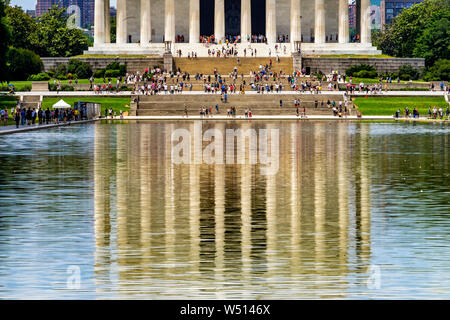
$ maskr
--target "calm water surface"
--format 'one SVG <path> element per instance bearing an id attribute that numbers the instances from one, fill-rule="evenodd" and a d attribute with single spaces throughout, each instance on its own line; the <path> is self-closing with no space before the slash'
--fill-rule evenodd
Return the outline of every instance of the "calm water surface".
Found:
<path id="1" fill-rule="evenodd" d="M 261 175 L 259 165 L 244 164 L 176 165 L 171 160 L 171 131 L 180 128 L 192 131 L 195 123 L 159 123 L 95 124 L 65 127 L 1 137 L 0 150 L 0 298 L 115 298 L 278 299 L 325 298 L 450 298 L 450 258 L 449 125 L 316 122 L 203 122 L 203 129 L 280 129 L 279 170 L 276 175 Z M 80 271 L 80 287 L 71 286 L 73 268 Z"/>

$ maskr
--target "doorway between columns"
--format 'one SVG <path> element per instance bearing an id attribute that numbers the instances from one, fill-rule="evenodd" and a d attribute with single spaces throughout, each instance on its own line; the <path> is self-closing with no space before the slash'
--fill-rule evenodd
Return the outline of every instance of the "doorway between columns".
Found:
<path id="1" fill-rule="evenodd" d="M 226 36 L 237 36 L 241 34 L 241 0 L 225 0 L 225 32 Z M 266 36 L 266 0 L 251 0 L 251 21 L 252 35 L 261 35 Z M 214 34 L 214 19 L 215 1 L 209 0 L 200 0 L 200 35 L 205 36 L 209 36 Z"/>
<path id="2" fill-rule="evenodd" d="M 241 25 L 241 0 L 225 0 L 225 32 L 226 36 L 236 36 L 240 35 Z"/>
<path id="3" fill-rule="evenodd" d="M 214 27 L 215 5 L 215 1 L 211 0 L 200 0 L 200 35 L 203 36 L 208 36 L 208 37 L 214 34 Z"/>

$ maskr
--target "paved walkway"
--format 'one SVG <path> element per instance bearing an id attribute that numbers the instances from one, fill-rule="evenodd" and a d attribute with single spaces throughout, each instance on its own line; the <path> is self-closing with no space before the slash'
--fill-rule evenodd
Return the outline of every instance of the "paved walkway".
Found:
<path id="1" fill-rule="evenodd" d="M 243 115 L 236 116 L 235 118 L 228 117 L 225 115 L 215 115 L 212 117 L 201 117 L 198 115 L 192 115 L 187 117 L 179 116 L 131 116 L 123 117 L 123 120 L 206 120 L 204 121 L 210 120 L 214 121 L 219 120 L 231 121 L 232 120 L 296 120 L 363 120 L 394 120 L 393 116 L 363 116 L 361 119 L 356 116 L 349 116 L 346 118 L 341 118 L 330 115 L 331 116 L 323 115 L 310 115 L 305 118 L 298 117 L 295 115 L 258 115 L 260 116 L 253 115 L 252 118 L 247 118 Z M 121 120 L 118 116 L 113 120 Z"/>
<path id="2" fill-rule="evenodd" d="M 39 130 L 52 128 L 64 126 L 80 124 L 92 122 L 97 120 L 84 120 L 82 121 L 74 121 L 65 123 L 53 124 L 55 123 L 51 124 L 45 125 L 47 124 L 39 125 L 38 124 L 32 125 L 21 125 L 17 129 L 15 125 L 1 126 L 0 127 L 0 135 L 5 135 L 9 134 L 25 132 Z"/>
<path id="3" fill-rule="evenodd" d="M 117 93 L 102 93 L 98 94 L 91 91 L 81 91 L 59 92 L 59 93 L 48 91 L 46 92 L 17 92 L 15 96 L 35 96 L 58 97 L 110 97 L 128 97 L 132 96 L 131 91 L 124 91 Z M 434 97 L 444 97 L 444 91 L 389 91 L 375 94 L 368 93 L 368 96 L 373 97 L 405 96 Z M 284 91 L 280 93 L 271 93 L 269 94 L 265 93 L 262 95 L 311 95 L 310 92 L 301 93 L 293 91 Z M 203 91 L 185 91 L 181 94 L 174 94 L 177 95 L 212 95 L 212 93 L 206 93 Z M 333 95 L 344 94 L 344 91 L 323 91 L 319 94 L 326 95 Z M 366 92 L 355 92 L 350 96 L 366 96 Z M 247 90 L 245 94 L 248 95 L 261 95 L 254 91 Z M 229 96 L 238 95 L 241 93 L 237 93 L 235 94 L 229 94 Z M 167 96 L 164 93 L 159 96 Z M 168 97 L 171 94 L 167 94 Z"/>

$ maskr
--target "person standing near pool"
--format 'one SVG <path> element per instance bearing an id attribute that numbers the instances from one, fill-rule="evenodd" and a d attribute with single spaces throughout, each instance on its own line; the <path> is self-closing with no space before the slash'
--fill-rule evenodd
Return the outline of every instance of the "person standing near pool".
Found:
<path id="1" fill-rule="evenodd" d="M 50 111 L 48 107 L 47 110 L 44 112 L 45 116 L 45 121 L 48 126 L 50 119 Z"/>
<path id="2" fill-rule="evenodd" d="M 15 113 L 15 118 L 16 128 L 19 128 L 19 123 L 21 119 L 21 115 L 18 109 L 17 109 Z"/>

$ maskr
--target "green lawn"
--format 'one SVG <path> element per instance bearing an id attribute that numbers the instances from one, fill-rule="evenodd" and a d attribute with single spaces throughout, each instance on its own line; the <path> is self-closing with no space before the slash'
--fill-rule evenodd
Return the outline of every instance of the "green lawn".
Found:
<path id="1" fill-rule="evenodd" d="M 58 101 L 62 99 L 67 103 L 73 106 L 75 102 L 79 101 L 88 102 L 93 102 L 102 104 L 101 113 L 103 116 L 105 108 L 112 108 L 118 115 L 120 110 L 124 111 L 128 111 L 131 100 L 129 97 L 49 97 L 44 99 L 42 105 L 45 108 L 50 107 Z"/>
<path id="2" fill-rule="evenodd" d="M 443 97 L 370 97 L 366 98 L 362 97 L 358 97 L 353 100 L 354 104 L 356 105 L 363 115 L 394 115 L 396 110 L 400 109 L 402 112 L 407 106 L 412 113 L 413 108 L 417 108 L 420 116 L 427 116 L 429 107 L 433 108 L 434 105 L 438 108 L 442 107 L 445 110 L 449 106 Z"/>
<path id="3" fill-rule="evenodd" d="M 158 58 L 161 56 L 155 55 L 137 55 L 139 54 L 133 55 L 99 55 L 95 54 L 89 55 L 79 55 L 71 57 L 72 58 L 107 58 L 126 57 L 124 58 L 131 57 L 137 57 L 135 58 L 143 57 L 141 58 L 152 57 Z"/>
<path id="4" fill-rule="evenodd" d="M 14 124 L 14 121 L 12 120 L 11 113 L 11 108 L 14 108 L 17 104 L 17 100 L 16 98 L 12 96 L 8 96 L 0 95 L 0 110 L 3 109 L 7 108 L 9 116 L 9 119 L 8 124 L 10 125 Z M 0 124 L 2 127 L 3 125 L 3 123 Z"/>
<path id="5" fill-rule="evenodd" d="M 372 79 L 370 78 L 361 78 L 353 77 L 352 81 L 354 82 L 352 83 L 357 85 L 361 82 L 365 83 L 366 84 L 370 84 L 379 83 L 379 78 Z M 422 80 L 414 80 L 411 82 L 416 83 L 428 84 L 429 83 Z M 402 84 L 406 84 L 410 82 L 408 81 L 402 81 L 401 79 L 400 83 Z M 396 79 L 393 79 L 393 80 L 392 84 L 397 83 Z M 385 84 L 385 78 L 383 81 L 383 84 Z M 350 77 L 347 77 L 347 82 L 349 78 Z"/>
<path id="6" fill-rule="evenodd" d="M 90 84 L 89 79 L 78 79 L 78 84 Z M 103 78 L 95 78 L 94 80 L 94 84 L 97 83 L 102 83 L 103 85 Z M 111 83 L 115 88 L 117 78 L 111 78 Z M 69 84 L 69 80 L 61 80 L 61 84 Z M 47 81 L 52 84 L 54 83 L 54 79 Z M 75 81 L 73 79 L 72 81 L 72 85 L 75 85 Z M 108 82 L 108 78 L 106 78 L 107 83 Z M 57 81 L 58 83 L 58 80 Z"/>
<path id="7" fill-rule="evenodd" d="M 32 83 L 33 81 L 13 81 L 9 83 L 14 84 L 16 92 L 17 91 L 24 91 L 25 88 L 28 87 L 31 89 Z M 89 79 L 79 79 L 78 82 L 80 84 L 89 84 Z M 103 78 L 95 78 L 93 83 L 103 83 Z M 111 82 L 114 87 L 115 87 L 117 78 L 111 78 Z M 36 82 L 43 82 L 43 83 L 47 82 L 53 84 L 55 80 L 51 79 L 53 80 L 45 81 L 34 81 Z M 61 84 L 69 84 L 69 80 L 61 80 Z M 7 88 L 8 84 L 4 83 L 0 85 L 2 87 Z M 75 81 L 73 79 L 72 81 L 72 85 L 75 85 Z"/>
<path id="8" fill-rule="evenodd" d="M 0 95 L 0 109 L 8 108 L 8 112 L 10 112 L 11 108 L 16 106 L 18 101 L 15 96 Z"/>
<path id="9" fill-rule="evenodd" d="M 395 59 L 396 58 L 388 55 L 380 54 L 382 55 L 357 55 L 347 54 L 343 54 L 341 55 L 308 55 L 308 57 L 314 57 L 339 58 L 347 58 L 345 57 L 352 58 L 391 58 Z"/>

